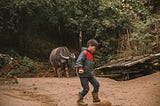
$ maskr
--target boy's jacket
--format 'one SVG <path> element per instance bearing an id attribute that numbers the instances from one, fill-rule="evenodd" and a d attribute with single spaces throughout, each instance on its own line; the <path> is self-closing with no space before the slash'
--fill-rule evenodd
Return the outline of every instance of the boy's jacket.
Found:
<path id="1" fill-rule="evenodd" d="M 88 48 L 82 47 L 81 53 L 80 54 L 76 62 L 76 66 L 79 68 L 81 68 L 85 71 L 84 72 L 83 74 L 79 74 L 79 77 L 90 77 L 94 76 L 93 66 L 94 62 L 93 63 L 94 58 L 92 54 L 89 50 L 86 49 Z"/>

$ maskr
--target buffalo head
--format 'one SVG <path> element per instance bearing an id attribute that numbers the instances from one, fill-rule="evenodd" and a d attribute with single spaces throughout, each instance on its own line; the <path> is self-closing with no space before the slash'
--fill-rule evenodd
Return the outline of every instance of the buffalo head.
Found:
<path id="1" fill-rule="evenodd" d="M 67 56 L 65 56 L 60 53 L 60 56 L 67 61 L 64 62 L 67 62 L 67 65 L 69 69 L 74 69 L 75 67 L 75 60 L 76 58 L 74 53 L 71 53 Z"/>

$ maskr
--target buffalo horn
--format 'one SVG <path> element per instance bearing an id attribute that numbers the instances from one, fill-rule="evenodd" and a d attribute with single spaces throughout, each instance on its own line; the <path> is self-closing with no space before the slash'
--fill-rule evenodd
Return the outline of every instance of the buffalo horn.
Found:
<path id="1" fill-rule="evenodd" d="M 65 56 L 63 56 L 60 52 L 61 57 L 65 59 L 69 59 L 69 57 Z"/>

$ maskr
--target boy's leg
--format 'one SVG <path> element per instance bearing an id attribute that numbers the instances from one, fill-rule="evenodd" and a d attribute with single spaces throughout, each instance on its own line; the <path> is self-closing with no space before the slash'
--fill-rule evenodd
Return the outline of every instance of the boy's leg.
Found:
<path id="1" fill-rule="evenodd" d="M 82 106 L 87 106 L 88 104 L 83 101 L 83 97 L 87 94 L 89 90 L 89 86 L 88 79 L 86 78 L 82 78 L 80 77 L 81 84 L 83 88 L 83 89 L 80 93 L 79 91 L 77 103 Z"/>
<path id="2" fill-rule="evenodd" d="M 97 93 L 99 91 L 99 87 L 100 85 L 98 81 L 94 75 L 93 77 L 90 77 L 89 80 L 90 84 L 91 83 L 94 88 L 92 93 Z"/>
<path id="3" fill-rule="evenodd" d="M 99 87 L 100 85 L 98 81 L 94 75 L 93 77 L 89 78 L 89 82 L 93 85 L 94 88 L 92 94 L 93 98 L 93 102 L 100 102 L 100 100 L 98 96 Z"/>
<path id="4" fill-rule="evenodd" d="M 84 77 L 80 77 L 80 79 L 83 90 L 80 92 L 83 97 L 88 93 L 89 89 L 89 83 L 88 78 Z"/>

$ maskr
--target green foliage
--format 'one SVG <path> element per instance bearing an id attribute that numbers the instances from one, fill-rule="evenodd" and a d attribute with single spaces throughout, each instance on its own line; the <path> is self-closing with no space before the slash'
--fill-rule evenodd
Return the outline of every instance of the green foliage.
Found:
<path id="1" fill-rule="evenodd" d="M 4 76 L 3 75 L 2 71 L 1 73 L 0 71 L 0 77 Z"/>
<path id="2" fill-rule="evenodd" d="M 35 69 L 35 65 L 33 61 L 29 58 L 25 56 L 26 57 L 23 57 L 21 65 L 22 66 L 26 67 L 30 70 L 31 70 Z"/>
<path id="3" fill-rule="evenodd" d="M 120 34 L 126 36 L 126 30 L 130 30 L 130 42 L 135 41 L 133 42 L 142 46 L 137 49 L 143 52 L 142 47 L 148 48 L 156 45 L 156 48 L 158 48 L 158 33 L 153 33 L 152 29 L 153 30 L 158 30 L 158 28 L 155 28 L 155 25 L 159 24 L 160 16 L 151 15 L 150 11 L 151 7 L 146 6 L 147 0 L 93 0 L 0 0 L 0 34 L 7 38 L 6 34 L 14 38 L 14 42 L 16 41 L 21 51 L 24 55 L 31 51 L 36 52 L 34 55 L 41 54 L 37 56 L 48 57 L 49 52 L 47 52 L 51 49 L 40 49 L 42 48 L 46 48 L 45 43 L 48 47 L 49 43 L 38 42 L 40 41 L 36 39 L 41 37 L 39 36 L 43 34 L 43 38 L 48 39 L 52 38 L 51 42 L 54 40 L 59 43 L 63 43 L 62 38 L 69 41 L 67 43 L 73 44 L 75 42 L 69 42 L 71 40 L 73 41 L 72 36 L 77 44 L 78 36 L 81 31 L 84 39 L 87 39 L 93 37 L 97 39 L 102 45 L 102 47 L 96 55 L 101 56 L 100 63 L 103 63 L 112 59 L 117 52 L 118 41 Z M 154 51 L 153 49 L 149 50 L 144 53 L 150 53 Z M 150 44 L 148 42 L 153 42 L 156 38 L 157 41 Z M 36 44 L 36 50 L 33 48 Z M 90 35 L 92 37 L 86 37 Z M 37 53 L 37 48 L 39 50 Z M 49 37 L 48 35 L 53 36 Z"/>
<path id="4" fill-rule="evenodd" d="M 6 53 L 9 54 L 11 57 L 16 58 L 20 58 L 21 57 L 19 53 L 13 49 L 12 49 Z"/>
<path id="5" fill-rule="evenodd" d="M 136 23 L 133 23 L 134 28 L 133 31 L 131 38 L 131 41 L 138 43 L 139 47 L 138 50 L 139 54 L 143 54 L 154 53 L 159 52 L 160 48 L 158 47 L 159 45 L 159 33 L 157 31 L 159 30 L 158 26 L 160 22 L 160 17 L 156 18 L 155 16 L 148 16 L 146 20 L 144 21 L 140 20 Z M 145 48 L 143 51 L 141 47 Z M 156 48 L 157 50 L 154 49 Z"/>
<path id="6" fill-rule="evenodd" d="M 33 76 L 34 76 L 34 72 L 35 73 L 37 68 L 37 64 L 31 59 L 25 56 L 24 57 L 18 56 L 19 57 L 14 57 L 14 60 L 12 60 L 12 63 L 4 66 L 5 67 L 2 67 L 0 74 L 1 77 L 12 77 L 16 76 L 18 77 L 22 77 L 29 74 Z"/>
<path id="7" fill-rule="evenodd" d="M 32 30 L 34 32 L 33 30 L 35 30 L 40 27 L 38 26 L 41 24 L 48 24 L 44 21 L 47 20 L 49 21 L 51 19 L 48 19 L 51 12 L 50 7 L 52 7 L 50 1 L 50 0 L 45 1 L 41 0 L 9 0 L 5 1 L 1 0 L 0 3 L 1 4 L 0 9 L 1 9 L 0 13 L 1 15 L 0 19 L 1 27 L 0 32 L 4 32 L 8 31 L 15 32 L 23 32 L 25 30 L 29 31 Z M 53 15 L 52 18 L 53 19 Z M 51 21 L 53 22 L 53 20 Z M 35 29 L 32 29 L 33 28 Z"/>
<path id="8" fill-rule="evenodd" d="M 33 62 L 34 61 L 29 58 L 25 56 L 26 57 L 24 57 L 20 59 L 17 60 L 19 61 L 16 67 L 14 67 L 14 63 L 13 62 L 13 67 L 12 67 L 14 72 L 13 73 L 18 76 L 22 76 L 27 73 L 32 73 L 33 75 L 36 68 L 36 64 Z"/>

